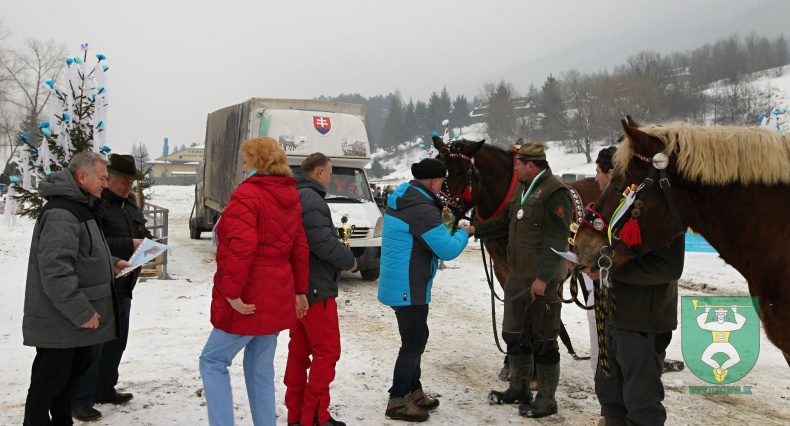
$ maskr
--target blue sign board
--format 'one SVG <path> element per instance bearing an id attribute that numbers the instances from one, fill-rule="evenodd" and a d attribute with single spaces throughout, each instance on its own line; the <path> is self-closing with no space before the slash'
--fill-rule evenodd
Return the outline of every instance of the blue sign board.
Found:
<path id="1" fill-rule="evenodd" d="M 686 243 L 685 251 L 688 252 L 716 253 L 718 252 L 700 235 L 695 235 L 689 232 L 687 232 L 685 236 L 685 245 Z"/>

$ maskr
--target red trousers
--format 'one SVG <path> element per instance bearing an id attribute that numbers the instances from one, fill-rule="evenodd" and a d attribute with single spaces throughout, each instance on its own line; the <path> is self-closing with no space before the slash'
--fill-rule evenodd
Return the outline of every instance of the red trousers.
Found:
<path id="1" fill-rule="evenodd" d="M 330 400 L 329 387 L 335 376 L 335 367 L 341 352 L 336 298 L 330 298 L 312 304 L 303 318 L 291 329 L 288 355 L 284 381 L 286 387 L 285 402 L 288 410 L 287 419 L 289 423 L 299 423 L 304 426 L 311 426 L 324 423 L 331 417 L 328 410 Z"/>

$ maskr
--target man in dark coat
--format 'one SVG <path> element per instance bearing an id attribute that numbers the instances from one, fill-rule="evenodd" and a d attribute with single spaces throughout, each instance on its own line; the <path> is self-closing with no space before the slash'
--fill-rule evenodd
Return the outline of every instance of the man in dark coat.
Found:
<path id="1" fill-rule="evenodd" d="M 100 197 L 106 184 L 107 172 L 106 161 L 96 152 L 84 151 L 74 155 L 67 168 L 45 176 L 38 185 L 38 192 L 47 202 L 40 213 L 33 232 L 29 260 L 25 295 L 23 325 L 23 344 L 37 348 L 32 368 L 31 381 L 26 400 L 24 425 L 31 426 L 58 424 L 72 424 L 70 390 L 91 363 L 91 346 L 117 338 L 117 310 L 112 282 L 114 276 L 130 263 L 112 256 L 94 215 L 101 202 Z"/>
<path id="2" fill-rule="evenodd" d="M 72 406 L 73 417 L 83 421 L 95 420 L 101 417 L 101 412 L 92 407 L 94 403 L 106 403 L 121 404 L 133 399 L 133 394 L 117 392 L 115 388 L 119 378 L 118 368 L 128 340 L 129 321 L 133 289 L 140 274 L 140 267 L 127 275 L 116 279 L 115 286 L 119 309 L 120 331 L 118 339 L 102 344 L 93 345 L 93 359 L 90 366 L 77 385 Z M 144 238 L 153 238 L 151 233 L 145 227 L 146 220 L 138 206 L 132 191 L 134 181 L 143 179 L 144 175 L 136 169 L 134 158 L 130 155 L 112 154 L 107 168 L 109 175 L 106 187 L 101 194 L 104 206 L 101 227 L 112 255 L 122 259 L 129 259 L 140 244 Z"/>
<path id="3" fill-rule="evenodd" d="M 295 175 L 302 206 L 302 221 L 310 249 L 308 302 L 310 306 L 305 316 L 291 329 L 287 364 L 284 381 L 287 387 L 285 399 L 288 410 L 288 425 L 298 425 L 345 426 L 345 423 L 333 419 L 328 410 L 330 400 L 329 387 L 335 375 L 335 366 L 340 356 L 340 338 L 336 298 L 338 294 L 338 284 L 341 270 L 353 271 L 358 266 L 352 251 L 339 241 L 337 230 L 333 223 L 330 210 L 325 200 L 326 189 L 331 180 L 332 164 L 329 158 L 321 153 L 313 153 L 301 163 L 301 171 Z"/>

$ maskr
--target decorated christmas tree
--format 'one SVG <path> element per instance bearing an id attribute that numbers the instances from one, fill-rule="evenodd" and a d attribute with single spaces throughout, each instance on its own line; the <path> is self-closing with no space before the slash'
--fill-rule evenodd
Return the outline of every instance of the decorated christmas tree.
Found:
<path id="1" fill-rule="evenodd" d="M 21 182 L 16 182 L 12 185 L 15 193 L 9 195 L 6 206 L 6 214 L 19 210 L 21 215 L 36 218 L 43 205 L 43 200 L 35 189 L 34 182 L 53 172 L 66 168 L 73 155 L 84 150 L 92 150 L 108 155 L 110 150 L 105 143 L 107 135 L 107 116 L 108 98 L 106 84 L 106 74 L 109 68 L 104 54 L 96 54 L 96 63 L 92 66 L 88 65 L 88 43 L 81 45 L 81 57 L 67 58 L 62 83 L 50 79 L 46 83 L 52 92 L 51 103 L 51 112 L 48 120 L 41 122 L 39 126 L 39 135 L 20 135 L 18 141 L 23 147 L 19 155 L 19 163 L 22 174 Z"/>

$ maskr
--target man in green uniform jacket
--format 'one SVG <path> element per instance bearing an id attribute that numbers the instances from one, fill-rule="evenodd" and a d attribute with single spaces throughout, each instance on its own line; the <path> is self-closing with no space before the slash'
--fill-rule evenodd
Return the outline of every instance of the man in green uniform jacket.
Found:
<path id="1" fill-rule="evenodd" d="M 571 195 L 566 185 L 551 173 L 542 143 L 531 142 L 522 145 L 517 154 L 516 169 L 519 181 L 507 209 L 498 217 L 485 223 L 476 221 L 470 230 L 483 240 L 508 233 L 509 276 L 505 284 L 505 299 L 502 335 L 509 348 L 513 348 L 508 355 L 510 370 L 510 387 L 503 392 L 491 391 L 489 398 L 493 403 L 508 404 L 519 402 L 519 413 L 526 417 L 543 417 L 557 413 L 555 394 L 559 379 L 560 368 L 557 338 L 559 333 L 561 304 L 556 289 L 568 270 L 566 262 L 551 250 L 567 251 L 570 224 L 573 212 Z M 539 388 L 534 402 L 529 386 L 536 363 Z"/>

